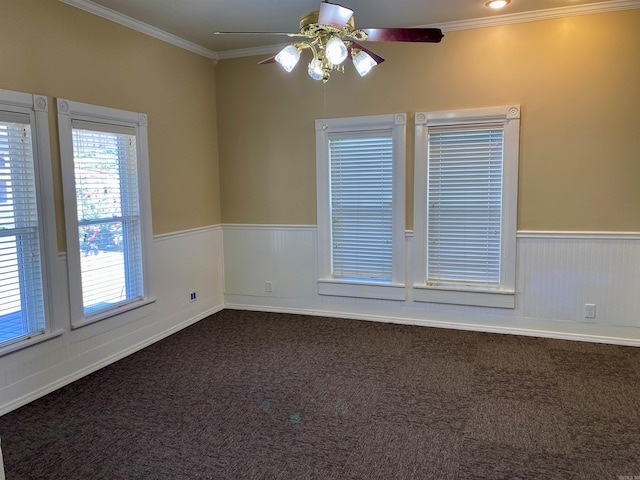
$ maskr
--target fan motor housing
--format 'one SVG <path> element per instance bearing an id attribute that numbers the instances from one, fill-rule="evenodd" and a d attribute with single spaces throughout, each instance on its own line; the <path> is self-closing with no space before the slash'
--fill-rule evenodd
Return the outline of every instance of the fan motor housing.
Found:
<path id="1" fill-rule="evenodd" d="M 301 17 L 300 24 L 300 31 L 308 30 L 310 26 L 318 24 L 319 16 L 319 10 L 314 10 L 307 13 Z M 349 30 L 355 29 L 355 23 L 354 16 L 351 17 L 344 28 Z M 335 28 L 330 26 L 326 25 L 325 27 L 331 28 Z M 339 31 L 341 30 L 336 28 L 335 30 Z"/>

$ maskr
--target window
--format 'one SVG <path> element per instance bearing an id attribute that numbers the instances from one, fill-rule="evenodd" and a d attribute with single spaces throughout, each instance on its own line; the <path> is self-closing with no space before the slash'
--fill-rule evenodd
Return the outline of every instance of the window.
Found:
<path id="1" fill-rule="evenodd" d="M 55 216 L 53 206 L 47 106 L 47 98 L 23 93 L 0 90 L 0 347 L 3 353 L 31 343 L 35 339 L 47 338 L 51 332 L 52 320 L 49 311 L 49 287 L 47 279 L 53 269 L 47 262 L 56 258 Z"/>
<path id="2" fill-rule="evenodd" d="M 404 300 L 404 173 L 406 130 L 406 115 L 399 114 L 322 120 L 316 121 L 316 149 L 318 212 L 319 294 Z"/>
<path id="3" fill-rule="evenodd" d="M 416 272 L 414 278 L 414 299 L 418 301 L 515 308 L 515 288 L 517 181 L 520 110 L 518 106 L 433 113 L 420 113 L 416 114 L 415 194 L 414 215 Z"/>
<path id="4" fill-rule="evenodd" d="M 0 158 L 0 204 L 5 204 L 10 203 L 10 187 L 11 183 L 10 168 L 10 163 L 4 160 L 4 158 Z"/>
<path id="5" fill-rule="evenodd" d="M 148 176 L 148 157 L 146 139 L 146 115 L 84 104 L 58 99 L 58 110 L 67 232 L 67 244 L 72 320 L 74 327 L 118 314 L 149 303 L 148 277 L 145 260 L 151 231 L 150 224 Z"/>

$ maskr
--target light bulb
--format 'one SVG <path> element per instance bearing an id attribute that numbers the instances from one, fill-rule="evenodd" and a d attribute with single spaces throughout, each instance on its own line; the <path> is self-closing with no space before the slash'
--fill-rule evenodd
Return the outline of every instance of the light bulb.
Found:
<path id="1" fill-rule="evenodd" d="M 338 65 L 342 63 L 347 58 L 348 54 L 347 48 L 344 43 L 340 38 L 336 37 L 332 37 L 327 43 L 325 48 L 326 50 L 326 59 L 334 65 Z"/>
<path id="2" fill-rule="evenodd" d="M 510 3 L 510 0 L 492 0 L 485 4 L 487 6 L 493 9 L 499 9 L 504 7 Z"/>
<path id="3" fill-rule="evenodd" d="M 315 80 L 323 80 L 324 74 L 322 67 L 321 61 L 318 59 L 313 59 L 309 64 L 308 68 L 308 72 L 309 76 Z"/>
<path id="4" fill-rule="evenodd" d="M 289 45 L 283 49 L 276 55 L 275 60 L 283 67 L 286 72 L 291 72 L 298 62 L 300 58 L 300 50 L 293 45 Z"/>
<path id="5" fill-rule="evenodd" d="M 373 67 L 377 65 L 374 59 L 367 53 L 363 51 L 359 51 L 352 59 L 354 66 L 356 69 L 360 76 L 365 76 Z"/>

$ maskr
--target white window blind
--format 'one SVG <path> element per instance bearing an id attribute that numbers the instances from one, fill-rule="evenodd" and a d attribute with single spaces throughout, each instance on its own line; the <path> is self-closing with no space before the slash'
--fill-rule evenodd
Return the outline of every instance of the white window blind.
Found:
<path id="1" fill-rule="evenodd" d="M 429 128 L 428 145 L 427 244 L 427 283 L 498 287 L 500 284 L 503 156 L 503 123 L 470 125 L 436 126 Z"/>
<path id="2" fill-rule="evenodd" d="M 36 181 L 34 165 L 30 115 L 0 111 L 0 182 L 2 186 L 0 201 L 0 344 L 21 339 L 45 331 L 45 316 L 40 249 L 40 240 L 36 196 Z"/>
<path id="3" fill-rule="evenodd" d="M 331 136 L 329 142 L 330 170 L 331 233 L 332 251 L 332 274 L 334 278 L 347 279 L 362 279 L 391 282 L 392 278 L 392 260 L 393 216 L 392 206 L 393 186 L 393 147 L 392 134 L 388 132 L 372 132 L 357 134 L 339 134 Z"/>
<path id="4" fill-rule="evenodd" d="M 142 298 L 144 294 L 140 211 L 138 185 L 136 134 L 136 129 L 83 121 L 72 120 L 72 129 L 75 188 L 79 240 L 81 260 L 81 278 L 84 315 L 88 316 Z"/>

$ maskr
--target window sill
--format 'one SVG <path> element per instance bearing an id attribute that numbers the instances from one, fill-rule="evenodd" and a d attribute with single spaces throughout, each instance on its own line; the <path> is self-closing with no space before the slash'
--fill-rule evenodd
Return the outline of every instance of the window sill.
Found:
<path id="1" fill-rule="evenodd" d="M 95 314 L 85 317 L 81 320 L 72 324 L 72 329 L 74 330 L 89 325 L 94 324 L 103 320 L 114 317 L 124 315 L 128 313 L 154 303 L 157 299 L 153 297 L 140 300 L 133 303 L 127 303 L 111 309 L 97 312 Z"/>
<path id="2" fill-rule="evenodd" d="M 451 304 L 512 309 L 515 309 L 515 292 L 511 291 L 466 290 L 461 288 L 457 289 L 419 285 L 414 285 L 413 290 L 413 301 L 422 302 Z"/>
<path id="3" fill-rule="evenodd" d="M 32 337 L 27 337 L 27 338 L 10 343 L 0 348 L 0 356 L 6 355 L 31 346 L 41 343 L 54 338 L 60 337 L 64 333 L 64 329 L 59 329 L 52 332 L 38 334 Z"/>
<path id="4" fill-rule="evenodd" d="M 389 300 L 404 301 L 406 297 L 404 284 L 373 283 L 336 280 L 318 280 L 318 294 L 324 295 L 350 297 Z"/>

